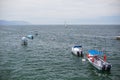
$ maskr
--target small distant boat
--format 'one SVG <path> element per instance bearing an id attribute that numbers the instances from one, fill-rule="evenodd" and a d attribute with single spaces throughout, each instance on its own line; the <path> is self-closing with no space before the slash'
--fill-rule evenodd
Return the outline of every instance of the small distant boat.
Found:
<path id="1" fill-rule="evenodd" d="M 36 37 L 38 34 L 39 33 L 35 33 Z"/>
<path id="2" fill-rule="evenodd" d="M 22 45 L 28 45 L 28 42 L 26 37 L 22 37 Z"/>
<path id="3" fill-rule="evenodd" d="M 27 35 L 27 38 L 32 39 L 34 38 L 33 35 Z"/>
<path id="4" fill-rule="evenodd" d="M 104 60 L 99 56 L 103 54 L 103 53 L 99 51 L 95 50 L 89 50 L 87 56 L 88 61 L 96 68 L 99 70 L 106 71 L 110 71 L 112 66 L 110 63 L 106 62 L 106 55 L 104 55 Z"/>
<path id="5" fill-rule="evenodd" d="M 120 40 L 120 36 L 116 36 L 116 39 L 119 40 Z"/>
<path id="6" fill-rule="evenodd" d="M 83 57 L 83 51 L 82 46 L 75 46 L 73 47 L 72 48 L 72 52 L 74 55 Z"/>

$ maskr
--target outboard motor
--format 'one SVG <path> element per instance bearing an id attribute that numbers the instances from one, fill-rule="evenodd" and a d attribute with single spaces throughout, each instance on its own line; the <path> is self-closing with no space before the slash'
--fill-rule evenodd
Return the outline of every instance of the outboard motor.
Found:
<path id="1" fill-rule="evenodd" d="M 105 71 L 110 71 L 111 67 L 111 65 L 103 65 L 102 70 Z"/>
<path id="2" fill-rule="evenodd" d="M 83 52 L 81 50 L 81 57 L 83 57 Z"/>
<path id="3" fill-rule="evenodd" d="M 33 39 L 33 35 L 31 38 Z"/>
<path id="4" fill-rule="evenodd" d="M 77 52 L 77 56 L 80 56 L 80 54 L 78 50 Z"/>
<path id="5" fill-rule="evenodd" d="M 111 65 L 107 65 L 107 71 L 110 71 L 111 67 Z"/>
<path id="6" fill-rule="evenodd" d="M 105 65 L 103 65 L 102 68 L 103 72 L 105 69 Z"/>
<path id="7" fill-rule="evenodd" d="M 22 37 L 22 45 L 27 45 L 28 43 L 27 42 L 27 38 L 26 37 Z"/>

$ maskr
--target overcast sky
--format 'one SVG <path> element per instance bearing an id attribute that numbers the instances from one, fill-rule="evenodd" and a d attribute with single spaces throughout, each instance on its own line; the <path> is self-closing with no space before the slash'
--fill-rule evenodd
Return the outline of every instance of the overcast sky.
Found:
<path id="1" fill-rule="evenodd" d="M 29 22 L 33 24 L 65 24 L 63 23 L 72 24 L 120 24 L 120 0 L 0 0 L 0 20 L 10 20 L 25 21 Z"/>

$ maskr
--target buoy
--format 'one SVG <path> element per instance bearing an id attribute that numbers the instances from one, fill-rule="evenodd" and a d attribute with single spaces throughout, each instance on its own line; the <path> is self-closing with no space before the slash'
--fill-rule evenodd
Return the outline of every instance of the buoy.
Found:
<path id="1" fill-rule="evenodd" d="M 82 61 L 86 61 L 86 59 L 82 59 Z"/>
<path id="2" fill-rule="evenodd" d="M 39 33 L 35 33 L 36 37 L 38 34 Z"/>

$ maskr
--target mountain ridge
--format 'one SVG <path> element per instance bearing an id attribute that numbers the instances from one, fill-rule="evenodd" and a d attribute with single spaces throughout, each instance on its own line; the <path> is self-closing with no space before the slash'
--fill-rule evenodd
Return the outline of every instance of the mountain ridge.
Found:
<path id="1" fill-rule="evenodd" d="M 12 21 L 4 20 L 0 20 L 0 25 L 29 25 L 31 23 L 24 21 Z"/>

